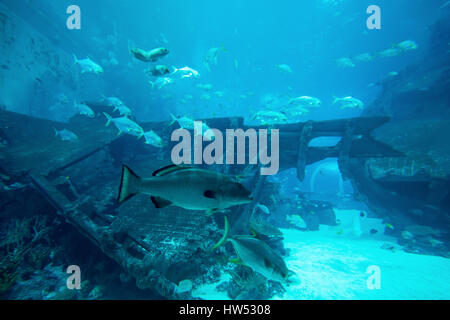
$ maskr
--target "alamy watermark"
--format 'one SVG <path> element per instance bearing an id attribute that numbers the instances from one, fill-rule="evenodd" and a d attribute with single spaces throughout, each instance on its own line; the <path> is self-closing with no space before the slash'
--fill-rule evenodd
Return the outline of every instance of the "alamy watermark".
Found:
<path id="1" fill-rule="evenodd" d="M 381 289 L 381 270 L 379 266 L 375 265 L 372 265 L 367 268 L 366 273 L 370 275 L 366 281 L 367 288 L 370 290 L 377 289 Z"/>
<path id="2" fill-rule="evenodd" d="M 366 9 L 367 14 L 371 14 L 370 15 L 367 20 L 366 23 L 367 28 L 371 30 L 376 29 L 378 30 L 381 29 L 381 10 L 379 6 L 375 5 L 371 5 Z"/>
<path id="3" fill-rule="evenodd" d="M 270 157 L 268 154 L 268 143 L 269 137 L 267 129 L 259 129 L 257 134 L 255 129 L 250 128 L 245 131 L 242 129 L 227 129 L 225 135 L 225 143 L 226 149 L 224 157 L 224 138 L 222 132 L 216 129 L 208 129 L 204 134 L 202 131 L 202 121 L 194 121 L 194 145 L 193 152 L 194 164 L 224 164 L 224 158 L 226 164 L 230 165 L 235 164 L 246 164 L 246 142 L 248 139 L 248 164 L 258 164 L 258 158 L 261 165 L 269 165 L 260 169 L 261 175 L 273 175 L 277 173 L 279 169 L 279 129 L 270 129 Z M 171 154 L 171 159 L 174 164 L 192 164 L 192 139 L 190 131 L 182 128 L 172 131 L 171 141 L 180 141 L 173 148 Z M 208 143 L 203 150 L 203 142 L 210 142 Z M 214 137 L 213 141 L 211 138 L 212 134 Z"/>
<path id="4" fill-rule="evenodd" d="M 80 290 L 81 288 L 81 270 L 79 266 L 77 265 L 71 265 L 67 267 L 66 273 L 71 274 L 67 279 L 66 284 L 67 288 L 71 290 L 75 289 Z"/>
<path id="5" fill-rule="evenodd" d="M 73 30 L 75 29 L 80 30 L 81 28 L 81 10 L 79 6 L 75 5 L 71 5 L 67 7 L 66 13 L 70 15 L 67 19 L 66 21 L 66 25 L 69 30 Z"/>

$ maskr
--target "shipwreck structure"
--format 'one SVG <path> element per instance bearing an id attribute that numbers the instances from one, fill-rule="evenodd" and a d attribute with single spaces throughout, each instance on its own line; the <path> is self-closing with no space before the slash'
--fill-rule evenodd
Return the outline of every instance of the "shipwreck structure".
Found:
<path id="1" fill-rule="evenodd" d="M 182 279 L 204 277 L 207 272 L 205 261 L 216 264 L 215 254 L 209 250 L 220 236 L 221 214 L 211 217 L 201 212 L 172 207 L 156 210 L 147 196 L 137 196 L 118 207 L 116 200 L 122 163 L 126 163 L 142 176 L 148 176 L 156 169 L 170 163 L 171 142 L 162 149 L 145 144 L 134 136 L 124 134 L 119 136 L 114 126 L 105 127 L 106 120 L 101 112 L 112 109 L 99 103 L 88 103 L 98 116 L 92 119 L 78 115 L 72 117 L 68 123 L 55 122 L 7 111 L 0 111 L 0 135 L 2 146 L 0 157 L 0 168 L 3 186 L 14 183 L 33 186 L 41 195 L 40 201 L 47 201 L 71 224 L 107 255 L 119 263 L 127 273 L 136 279 L 137 286 L 141 288 L 152 288 L 163 297 L 176 298 L 175 285 Z M 297 168 L 298 179 L 303 179 L 305 166 L 328 157 L 337 157 L 342 172 L 346 173 L 352 160 L 402 157 L 401 153 L 371 137 L 371 131 L 389 121 L 389 117 L 369 117 L 349 119 L 280 125 L 280 169 Z M 253 190 L 254 202 L 258 202 L 258 196 L 264 185 L 265 176 L 260 176 L 257 166 L 232 165 L 223 166 L 213 165 L 211 169 L 230 174 L 240 174 L 245 171 L 248 178 L 245 184 Z M 254 203 L 233 208 L 228 214 L 233 229 L 245 232 Z M 204 119 L 210 127 L 222 130 L 229 128 L 247 128 L 241 118 Z M 171 132 L 178 126 L 165 123 L 141 123 L 145 131 L 154 130 L 165 141 L 170 141 Z M 322 147 L 312 147 L 308 144 L 313 138 L 325 136 L 341 137 L 341 141 L 334 146 Z M 54 135 L 54 128 L 59 130 L 65 128 L 76 133 L 78 141 L 63 141 Z M 4 198 L 14 202 L 13 192 L 3 190 Z"/>

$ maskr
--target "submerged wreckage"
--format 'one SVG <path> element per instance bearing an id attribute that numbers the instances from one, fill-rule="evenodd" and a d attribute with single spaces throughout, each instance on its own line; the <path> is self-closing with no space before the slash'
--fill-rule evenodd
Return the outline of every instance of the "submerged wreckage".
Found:
<path id="1" fill-rule="evenodd" d="M 77 114 L 67 123 L 61 123 L 7 111 L 0 111 L 0 136 L 2 143 L 2 151 L 0 155 L 0 167 L 3 183 L 16 182 L 24 186 L 29 184 L 39 191 L 40 196 L 35 195 L 34 201 L 47 201 L 71 224 L 107 255 L 121 265 L 128 274 L 134 277 L 139 288 L 151 288 L 163 297 L 176 298 L 176 283 L 187 278 L 194 280 L 206 274 L 205 260 L 215 264 L 210 249 L 220 236 L 218 225 L 223 221 L 222 215 L 209 216 L 201 212 L 169 207 L 157 210 L 147 196 L 136 197 L 119 206 L 116 201 L 122 163 L 126 163 L 144 176 L 149 176 L 155 170 L 170 163 L 170 152 L 173 142 L 161 148 L 154 148 L 130 135 L 117 136 L 116 130 L 105 126 L 105 120 L 101 113 L 109 109 L 100 103 L 87 103 L 98 115 L 90 120 Z M 303 179 L 307 165 L 329 157 L 337 158 L 342 174 L 346 176 L 352 160 L 401 157 L 401 153 L 371 137 L 371 131 L 388 122 L 389 117 L 369 117 L 348 119 L 280 125 L 280 170 L 296 168 L 299 180 Z M 213 165 L 212 169 L 225 174 L 236 175 L 246 172 L 248 186 L 253 192 L 253 202 L 231 208 L 232 212 L 228 214 L 233 232 L 245 232 L 253 207 L 258 201 L 266 176 L 260 175 L 257 165 Z M 205 119 L 210 126 L 221 130 L 232 128 L 246 129 L 242 118 Z M 166 123 L 141 123 L 142 129 L 155 131 L 166 141 L 170 141 L 171 127 Z M 341 141 L 334 146 L 320 147 L 309 146 L 310 141 L 318 137 L 341 137 Z M 75 133 L 78 138 L 70 142 L 55 138 L 54 130 L 64 128 Z M 20 201 L 2 184 L 5 201 Z"/>

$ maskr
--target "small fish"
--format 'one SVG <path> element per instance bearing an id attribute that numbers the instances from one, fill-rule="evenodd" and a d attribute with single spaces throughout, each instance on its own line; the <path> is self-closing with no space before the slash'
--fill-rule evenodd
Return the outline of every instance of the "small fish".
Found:
<path id="1" fill-rule="evenodd" d="M 394 47 L 385 50 L 378 53 L 379 56 L 384 58 L 385 57 L 391 57 L 398 56 L 400 54 L 401 50 L 398 48 Z"/>
<path id="2" fill-rule="evenodd" d="M 308 227 L 306 223 L 303 218 L 299 215 L 297 214 L 293 214 L 295 215 L 290 215 L 286 216 L 286 220 L 291 223 L 297 227 L 301 229 L 307 229 Z"/>
<path id="3" fill-rule="evenodd" d="M 255 210 L 256 208 L 260 210 L 266 214 L 270 214 L 270 211 L 268 207 L 259 203 L 255 205 Z"/>
<path id="4" fill-rule="evenodd" d="M 172 125 L 176 122 L 178 123 L 180 127 L 185 129 L 194 130 L 194 120 L 190 118 L 185 116 L 181 117 L 177 117 L 171 113 L 170 115 L 172 119 L 172 120 L 169 125 L 171 126 Z"/>
<path id="5" fill-rule="evenodd" d="M 126 106 L 123 103 L 122 105 L 116 106 L 114 107 L 113 112 L 118 111 L 119 111 L 120 115 L 125 115 L 123 116 L 131 115 L 132 113 L 131 109 Z"/>
<path id="6" fill-rule="evenodd" d="M 166 37 L 163 33 L 160 33 L 161 41 L 165 44 L 167 44 L 169 42 Z"/>
<path id="7" fill-rule="evenodd" d="M 63 141 L 77 141 L 78 139 L 77 135 L 71 131 L 66 129 L 60 130 L 53 128 L 55 132 L 55 137 L 58 136 Z"/>
<path id="8" fill-rule="evenodd" d="M 115 58 L 110 58 L 109 63 L 114 66 L 115 66 L 119 65 L 119 61 Z"/>
<path id="9" fill-rule="evenodd" d="M 62 93 L 59 93 L 56 97 L 57 101 L 62 104 L 68 104 L 70 101 L 66 94 Z"/>
<path id="10" fill-rule="evenodd" d="M 345 57 L 344 57 L 336 60 L 337 65 L 342 68 L 355 67 L 355 65 L 352 60 L 352 59 Z"/>
<path id="11" fill-rule="evenodd" d="M 160 89 L 168 85 L 173 83 L 175 80 L 169 77 L 162 77 L 164 78 L 159 78 L 155 81 L 149 81 L 149 82 L 152 86 L 153 89 L 155 86 L 159 89 Z"/>
<path id="12" fill-rule="evenodd" d="M 25 184 L 23 184 L 19 182 L 16 182 L 10 185 L 9 186 L 8 190 L 17 190 L 25 188 L 29 185 Z"/>
<path id="13" fill-rule="evenodd" d="M 284 112 L 290 116 L 293 117 L 303 116 L 309 114 L 310 112 L 310 110 L 299 105 L 294 107 L 284 109 Z"/>
<path id="14" fill-rule="evenodd" d="M 288 120 L 285 114 L 281 112 L 273 111 L 260 111 L 253 115 L 253 120 L 257 120 L 261 122 L 263 124 L 273 124 L 282 122 L 286 122 Z"/>
<path id="15" fill-rule="evenodd" d="M 153 66 L 145 70 L 145 72 L 152 75 L 153 76 L 160 77 L 170 73 L 170 69 L 167 66 L 163 65 L 155 65 L 157 66 Z"/>
<path id="16" fill-rule="evenodd" d="M 434 229 L 431 227 L 423 225 L 407 225 L 404 230 L 407 232 L 408 232 L 415 236 L 428 236 L 432 235 L 434 236 L 438 236 L 442 233 L 438 230 Z"/>
<path id="17" fill-rule="evenodd" d="M 102 96 L 102 101 L 105 101 L 108 106 L 112 107 L 116 107 L 120 106 L 125 104 L 118 98 L 114 97 L 108 97 Z"/>
<path id="18" fill-rule="evenodd" d="M 173 70 L 172 75 L 178 75 L 181 79 L 188 78 L 192 78 L 190 77 L 196 78 L 200 78 L 200 73 L 197 71 L 187 66 L 181 68 L 177 68 L 173 66 Z"/>
<path id="19" fill-rule="evenodd" d="M 254 271 L 264 276 L 265 278 L 282 283 L 288 283 L 290 278 L 294 273 L 288 269 L 283 259 L 270 247 L 263 241 L 252 236 L 240 235 L 231 235 L 230 227 L 227 219 L 225 216 L 225 228 L 224 235 L 217 244 L 212 247 L 212 250 L 223 245 L 230 240 L 236 253 L 238 259 L 231 260 L 231 262 L 249 267 Z"/>
<path id="20" fill-rule="evenodd" d="M 233 177 L 221 174 L 217 172 L 190 167 L 171 165 L 160 169 L 154 172 L 152 177 L 148 178 L 141 178 L 125 165 L 122 166 L 122 176 L 119 190 L 118 203 L 122 203 L 137 194 L 142 193 L 150 195 L 153 202 L 156 208 L 162 208 L 172 205 L 180 207 L 189 210 L 205 210 L 208 215 L 220 210 L 233 206 L 248 203 L 252 201 L 249 191 Z"/>
<path id="21" fill-rule="evenodd" d="M 389 78 L 390 78 L 398 76 L 398 72 L 394 71 L 390 72 L 385 76 Z"/>
<path id="22" fill-rule="evenodd" d="M 191 280 L 186 279 L 179 282 L 175 289 L 175 293 L 179 293 L 177 294 L 189 292 L 192 290 L 193 285 Z"/>
<path id="23" fill-rule="evenodd" d="M 152 50 L 148 51 L 146 51 L 142 49 L 136 48 L 130 49 L 130 51 L 134 56 L 137 59 L 144 62 L 154 62 L 169 54 L 169 50 L 167 48 L 159 47 L 161 48 L 156 48 Z"/>
<path id="24" fill-rule="evenodd" d="M 210 84 L 198 84 L 197 87 L 206 91 L 210 91 L 211 90 L 213 86 Z"/>
<path id="25" fill-rule="evenodd" d="M 119 130 L 118 135 L 124 133 L 132 135 L 139 137 L 137 138 L 139 139 L 144 136 L 144 130 L 138 124 L 131 120 L 126 117 L 126 116 L 118 118 L 113 118 L 108 114 L 104 112 L 103 113 L 107 119 L 107 122 L 105 126 L 108 126 L 112 121 L 118 130 Z"/>
<path id="26" fill-rule="evenodd" d="M 409 240 L 410 240 L 414 239 L 414 235 L 411 232 L 407 231 L 402 231 L 401 235 L 404 239 Z"/>
<path id="27" fill-rule="evenodd" d="M 249 228 L 253 234 L 254 233 L 258 238 L 261 234 L 267 237 L 282 237 L 283 235 L 281 231 L 279 229 L 272 225 L 266 222 L 262 221 L 257 221 L 253 219 L 249 219 Z"/>
<path id="28" fill-rule="evenodd" d="M 358 61 L 366 62 L 371 61 L 373 60 L 373 56 L 371 54 L 367 53 L 363 53 L 358 55 L 352 58 Z"/>
<path id="29" fill-rule="evenodd" d="M 145 144 L 147 144 L 160 148 L 164 146 L 163 141 L 159 135 L 157 134 L 152 130 L 151 130 L 147 132 L 144 132 Z"/>
<path id="30" fill-rule="evenodd" d="M 306 96 L 301 96 L 299 97 L 290 99 L 288 103 L 288 104 L 293 105 L 291 104 L 298 105 L 308 106 L 315 107 L 320 107 L 320 106 L 322 103 L 320 99 L 314 97 Z"/>
<path id="31" fill-rule="evenodd" d="M 400 247 L 394 244 L 390 243 L 386 243 L 382 244 L 380 248 L 383 249 L 388 250 L 394 252 L 396 252 L 399 248 L 400 250 Z"/>
<path id="32" fill-rule="evenodd" d="M 215 91 L 214 94 L 217 98 L 222 98 L 225 94 L 224 92 L 220 91 Z"/>
<path id="33" fill-rule="evenodd" d="M 227 51 L 224 46 L 223 44 L 221 47 L 214 47 L 209 49 L 204 59 L 203 60 L 203 64 L 208 71 L 211 71 L 211 66 L 213 66 L 217 65 L 218 59 L 218 55 L 221 51 L 225 52 Z"/>
<path id="34" fill-rule="evenodd" d="M 338 103 L 341 105 L 341 109 L 350 108 L 356 108 L 363 109 L 364 107 L 364 103 L 360 100 L 356 98 L 349 96 L 342 98 L 334 97 L 333 105 Z"/>
<path id="35" fill-rule="evenodd" d="M 207 93 L 205 93 L 199 98 L 202 100 L 207 100 L 207 101 L 211 99 L 211 95 Z"/>
<path id="36" fill-rule="evenodd" d="M 95 113 L 90 107 L 83 103 L 80 103 L 74 102 L 74 106 L 76 110 L 77 110 L 79 114 L 84 115 L 90 118 L 94 118 L 95 117 Z"/>
<path id="37" fill-rule="evenodd" d="M 429 237 L 428 240 L 432 246 L 433 247 L 444 245 L 444 242 L 441 241 L 431 237 Z"/>
<path id="38" fill-rule="evenodd" d="M 385 226 L 390 229 L 394 229 L 393 225 L 389 223 L 385 223 Z"/>
<path id="39" fill-rule="evenodd" d="M 74 63 L 79 65 L 81 68 L 81 73 L 93 73 L 97 74 L 102 73 L 104 72 L 103 68 L 98 64 L 93 61 L 89 58 L 83 59 L 78 60 L 75 54 L 73 54 L 74 62 Z"/>
<path id="40" fill-rule="evenodd" d="M 418 47 L 417 43 L 415 41 L 411 40 L 405 40 L 407 41 L 402 41 L 395 46 L 404 51 L 408 51 L 417 49 Z"/>
<path id="41" fill-rule="evenodd" d="M 173 125 L 176 121 L 178 123 L 181 128 L 195 131 L 194 124 L 195 121 L 192 119 L 184 116 L 182 117 L 177 118 L 175 115 L 171 114 L 169 115 L 173 118 L 169 125 Z M 202 132 L 195 132 L 195 135 L 203 134 L 203 136 L 210 140 L 212 140 L 215 138 L 214 133 L 207 125 L 205 122 L 202 122 Z"/>
<path id="42" fill-rule="evenodd" d="M 281 72 L 286 74 L 290 74 L 293 73 L 292 69 L 289 65 L 285 64 L 280 64 L 276 65 L 276 68 Z"/>

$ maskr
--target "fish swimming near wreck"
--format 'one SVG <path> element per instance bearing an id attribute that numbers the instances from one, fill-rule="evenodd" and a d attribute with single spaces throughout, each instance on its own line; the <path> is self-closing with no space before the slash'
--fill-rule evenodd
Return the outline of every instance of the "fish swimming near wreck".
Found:
<path id="1" fill-rule="evenodd" d="M 254 271 L 262 275 L 267 279 L 284 283 L 289 282 L 289 277 L 294 273 L 288 269 L 284 261 L 271 247 L 261 240 L 249 235 L 231 235 L 230 227 L 227 219 L 225 216 L 225 229 L 224 234 L 217 244 L 212 247 L 212 250 L 225 244 L 229 240 L 232 244 L 238 257 L 237 259 L 231 260 L 231 262 L 249 267 Z"/>
<path id="2" fill-rule="evenodd" d="M 163 208 L 172 205 L 184 208 L 190 210 L 205 210 L 208 215 L 235 205 L 248 203 L 252 201 L 249 191 L 233 177 L 221 174 L 213 171 L 184 166 L 170 165 L 155 171 L 152 177 L 148 178 L 141 178 L 128 167 L 123 164 L 122 171 L 122 175 L 118 198 L 118 203 L 122 203 L 135 195 L 142 193 L 150 195 L 152 201 L 156 208 Z"/>
<path id="3" fill-rule="evenodd" d="M 152 130 L 149 131 L 144 133 L 145 142 L 143 143 L 150 145 L 160 148 L 164 146 L 164 143 L 160 136 Z"/>
<path id="4" fill-rule="evenodd" d="M 196 79 L 200 78 L 200 74 L 198 71 L 187 66 L 180 68 L 173 66 L 173 70 L 172 75 L 176 75 L 180 77 L 180 79 L 190 78 L 192 77 Z"/>
<path id="5" fill-rule="evenodd" d="M 63 141 L 76 141 L 78 140 L 78 136 L 76 134 L 69 130 L 68 129 L 58 130 L 55 128 L 53 128 L 55 133 L 55 136 L 57 136 Z"/>
<path id="6" fill-rule="evenodd" d="M 170 69 L 167 66 L 163 65 L 155 65 L 157 66 L 153 66 L 145 70 L 146 73 L 153 76 L 158 77 L 163 76 L 170 73 Z"/>
<path id="7" fill-rule="evenodd" d="M 134 48 L 130 49 L 130 53 L 132 53 L 135 58 L 144 62 L 154 62 L 160 59 L 165 56 L 169 53 L 169 50 L 165 48 L 161 47 L 160 48 L 156 48 L 149 51 L 146 51 L 142 49 L 136 48 Z"/>
<path id="8" fill-rule="evenodd" d="M 102 96 L 102 101 L 104 101 L 105 102 L 107 106 L 113 107 L 117 107 L 125 104 L 118 98 L 116 97 L 105 97 L 103 94 Z"/>
<path id="9" fill-rule="evenodd" d="M 90 118 L 94 118 L 95 117 L 95 113 L 89 106 L 84 103 L 78 103 L 75 100 L 74 104 L 74 107 L 80 115 L 82 115 L 86 116 Z"/>
<path id="10" fill-rule="evenodd" d="M 104 126 L 108 126 L 112 121 L 118 130 L 119 130 L 118 135 L 121 135 L 123 132 L 132 135 L 139 137 L 137 138 L 139 139 L 144 136 L 144 132 L 143 128 L 133 121 L 129 119 L 125 116 L 118 118 L 113 118 L 108 114 L 104 112 L 103 113 L 107 119 L 106 125 Z"/>
<path id="11" fill-rule="evenodd" d="M 73 53 L 74 63 L 79 65 L 81 68 L 81 72 L 82 74 L 87 73 L 93 73 L 97 74 L 105 72 L 104 71 L 102 67 L 89 58 L 83 59 L 78 59 L 75 54 L 74 55 Z"/>

